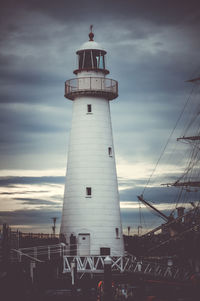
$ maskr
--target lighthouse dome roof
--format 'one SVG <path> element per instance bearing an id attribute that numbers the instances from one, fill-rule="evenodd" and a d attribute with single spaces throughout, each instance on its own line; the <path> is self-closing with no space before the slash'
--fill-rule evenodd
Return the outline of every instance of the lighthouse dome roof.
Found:
<path id="1" fill-rule="evenodd" d="M 83 44 L 82 45 L 78 51 L 85 50 L 91 50 L 89 49 L 93 50 L 91 49 L 101 50 L 105 52 L 106 52 L 100 44 L 94 41 L 88 41 Z"/>

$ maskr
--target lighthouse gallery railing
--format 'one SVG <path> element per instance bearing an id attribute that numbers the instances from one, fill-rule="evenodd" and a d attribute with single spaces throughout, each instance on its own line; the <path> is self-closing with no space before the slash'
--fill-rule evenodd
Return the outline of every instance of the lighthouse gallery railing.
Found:
<path id="1" fill-rule="evenodd" d="M 84 95 L 101 96 L 107 98 L 108 100 L 112 100 L 118 96 L 118 82 L 112 79 L 100 77 L 79 77 L 81 78 L 76 78 L 68 80 L 65 83 L 65 97 L 74 100 L 74 98 L 80 95 Z"/>

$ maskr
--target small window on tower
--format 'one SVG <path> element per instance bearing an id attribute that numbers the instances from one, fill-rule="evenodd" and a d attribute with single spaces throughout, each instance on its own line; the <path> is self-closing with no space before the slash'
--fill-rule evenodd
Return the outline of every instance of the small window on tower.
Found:
<path id="1" fill-rule="evenodd" d="M 112 156 L 112 147 L 108 147 L 108 153 L 111 158 Z"/>
<path id="2" fill-rule="evenodd" d="M 92 106 L 93 105 L 89 104 L 87 106 L 87 111 L 88 113 L 92 113 Z"/>
<path id="3" fill-rule="evenodd" d="M 115 228 L 116 236 L 117 239 L 120 238 L 119 235 L 119 228 Z"/>
<path id="4" fill-rule="evenodd" d="M 92 193 L 92 188 L 90 187 L 86 187 L 86 195 L 87 197 L 91 197 Z"/>

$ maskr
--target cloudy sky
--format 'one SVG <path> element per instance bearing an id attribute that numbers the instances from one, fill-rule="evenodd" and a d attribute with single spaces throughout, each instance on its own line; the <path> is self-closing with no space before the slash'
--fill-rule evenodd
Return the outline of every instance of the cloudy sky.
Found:
<path id="1" fill-rule="evenodd" d="M 184 81 L 199 74 L 200 60 L 199 50 L 200 46 L 200 1 L 173 0 L 164 1 L 158 0 L 81 0 L 70 1 L 66 0 L 51 1 L 43 0 L 1 0 L 0 21 L 0 142 L 0 224 L 6 222 L 23 231 L 51 231 L 51 217 L 58 217 L 57 231 L 60 223 L 67 156 L 67 151 L 72 109 L 72 103 L 64 98 L 64 81 L 74 77 L 73 72 L 76 67 L 76 58 L 75 51 L 88 39 L 89 25 L 94 24 L 95 40 L 101 43 L 107 51 L 107 67 L 110 71 L 109 77 L 119 81 L 119 98 L 111 103 L 111 109 L 119 184 L 122 218 L 124 230 L 130 225 L 134 232 L 142 222 L 143 231 L 159 224 L 162 220 L 141 206 L 139 211 L 137 195 L 142 193 L 145 187 L 144 196 L 167 214 L 175 207 L 177 191 L 159 185 L 174 180 L 183 171 L 185 160 L 183 153 L 187 152 L 185 146 L 176 144 L 176 137 L 184 132 L 184 124 L 199 99 L 193 97 L 188 103 L 183 116 L 180 120 L 158 165 L 147 188 L 146 184 L 185 105 L 188 95 L 194 94 L 192 86 Z"/>

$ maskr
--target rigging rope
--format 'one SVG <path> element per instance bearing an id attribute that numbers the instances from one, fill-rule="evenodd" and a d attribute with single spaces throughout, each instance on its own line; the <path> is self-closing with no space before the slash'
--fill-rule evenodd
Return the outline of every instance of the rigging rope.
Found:
<path id="1" fill-rule="evenodd" d="M 193 86 L 189 95 L 179 116 L 172 131 L 169 136 L 165 145 L 159 157 L 154 169 L 153 170 L 146 184 L 146 185 L 143 190 L 142 195 L 144 195 L 144 193 L 149 184 L 151 179 L 154 174 L 161 159 L 166 149 L 173 134 L 183 114 L 187 106 L 192 95 L 194 91 L 195 86 Z"/>

